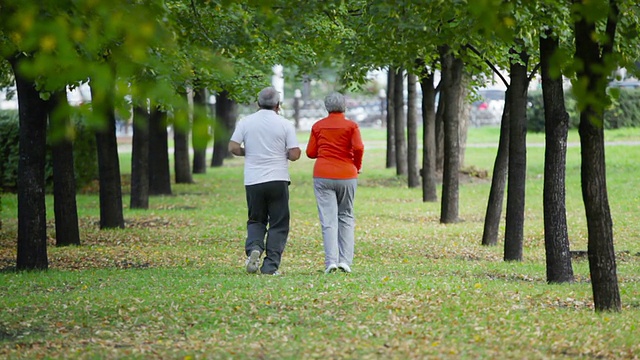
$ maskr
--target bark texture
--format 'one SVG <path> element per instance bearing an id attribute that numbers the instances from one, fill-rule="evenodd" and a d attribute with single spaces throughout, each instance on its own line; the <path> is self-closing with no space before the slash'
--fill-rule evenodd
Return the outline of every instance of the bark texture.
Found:
<path id="1" fill-rule="evenodd" d="M 574 282 L 574 276 L 572 266 L 566 216 L 566 192 L 565 188 L 567 141 L 569 122 L 569 116 L 565 107 L 563 86 L 561 77 L 552 77 L 550 73 L 550 60 L 558 48 L 559 44 L 558 40 L 549 29 L 544 37 L 540 37 L 541 68 L 543 97 L 545 116 L 545 161 L 543 203 L 547 282 L 554 283 Z"/>
<path id="2" fill-rule="evenodd" d="M 207 163 L 206 164 L 207 140 L 209 137 L 209 122 L 207 114 L 206 89 L 200 88 L 194 90 L 194 96 L 193 100 L 194 104 L 193 119 L 192 144 L 194 153 L 192 170 L 194 174 L 202 174 L 206 173 Z"/>
<path id="3" fill-rule="evenodd" d="M 505 96 L 505 102 L 501 119 L 501 123 L 498 148 L 493 168 L 491 186 L 484 223 L 482 241 L 482 245 L 489 246 L 494 246 L 498 244 L 499 226 L 500 224 L 508 169 L 509 147 L 510 111 L 511 98 L 510 91 L 507 89 Z"/>
<path id="4" fill-rule="evenodd" d="M 168 148 L 167 113 L 157 108 L 153 108 L 150 114 L 149 141 L 149 195 L 172 195 Z"/>
<path id="5" fill-rule="evenodd" d="M 76 186 L 73 151 L 73 144 L 71 140 L 65 137 L 58 139 L 53 139 L 51 148 L 52 148 L 53 177 L 54 185 L 54 204 L 56 239 L 56 246 L 80 245 L 80 240 L 76 199 Z M 49 101 L 49 119 L 51 127 L 65 127 L 70 126 L 70 121 L 67 110 L 68 106 L 66 90 L 62 90 L 54 93 Z"/>
<path id="6" fill-rule="evenodd" d="M 396 167 L 395 129 L 395 110 L 394 105 L 395 83 L 395 76 L 396 68 L 392 67 L 389 67 L 387 77 L 387 94 L 386 129 L 387 130 L 386 137 L 386 168 L 392 168 Z"/>
<path id="7" fill-rule="evenodd" d="M 435 202 L 438 200 L 436 188 L 436 168 L 435 164 L 436 160 L 435 127 L 435 111 L 436 91 L 434 87 L 434 75 L 432 71 L 431 73 L 423 74 L 420 81 L 423 96 L 422 101 L 423 140 L 422 182 L 423 202 Z"/>
<path id="8" fill-rule="evenodd" d="M 444 120 L 444 159 L 442 193 L 440 223 L 454 223 L 459 221 L 459 169 L 460 165 L 459 150 L 459 100 L 460 96 L 463 72 L 463 64 L 462 60 L 454 56 L 446 46 L 441 50 L 442 72 L 442 76 L 444 80 L 443 95 L 445 99 Z"/>
<path id="9" fill-rule="evenodd" d="M 606 179 L 605 150 L 603 122 L 604 116 L 603 105 L 606 97 L 607 75 L 603 70 L 605 66 L 605 57 L 613 52 L 613 40 L 609 43 L 601 45 L 595 41 L 593 35 L 597 32 L 595 23 L 589 21 L 584 17 L 578 17 L 575 24 L 576 56 L 585 66 L 577 73 L 578 79 L 587 82 L 587 93 L 597 100 L 588 102 L 580 114 L 581 168 L 582 194 L 586 213 L 588 232 L 588 255 L 594 303 L 596 311 L 621 311 L 621 305 L 614 248 L 611 213 L 609 206 Z M 610 1 L 610 12 L 606 27 L 606 32 L 609 39 L 615 39 L 618 11 L 616 1 Z M 582 4 L 584 0 L 574 0 L 574 3 Z"/>
<path id="10" fill-rule="evenodd" d="M 523 254 L 523 236 L 525 201 L 526 165 L 526 114 L 528 79 L 527 67 L 528 57 L 527 53 L 519 53 L 520 62 L 512 61 L 510 67 L 511 84 L 509 93 L 511 97 L 510 108 L 510 130 L 507 198 L 505 232 L 504 255 L 504 261 L 521 261 Z"/>
<path id="11" fill-rule="evenodd" d="M 20 57 L 10 60 L 14 72 L 18 97 L 19 115 L 19 152 L 18 175 L 18 227 L 17 270 L 48 270 L 48 263 L 46 237 L 45 179 L 44 169 L 45 159 L 47 113 L 47 105 L 40 97 L 33 81 L 22 76 L 19 70 Z"/>
<path id="12" fill-rule="evenodd" d="M 407 144 L 405 132 L 406 124 L 406 120 L 404 108 L 404 99 L 403 95 L 404 91 L 404 72 L 403 68 L 398 68 L 395 74 L 394 85 L 394 114 L 395 141 L 396 163 L 396 175 L 408 175 L 407 150 Z"/>
<path id="13" fill-rule="evenodd" d="M 136 105 L 133 109 L 133 122 L 132 155 L 131 186 L 130 208 L 135 209 L 148 209 L 149 205 L 149 114 L 145 105 Z"/>
<path id="14" fill-rule="evenodd" d="M 415 74 L 408 73 L 408 78 L 407 82 L 408 86 L 407 125 L 407 152 L 408 188 L 414 188 L 420 186 L 420 177 L 418 167 L 418 139 L 417 106 L 417 93 L 416 88 L 417 78 Z"/>
<path id="15" fill-rule="evenodd" d="M 97 87 L 92 84 L 91 89 L 93 110 L 100 114 L 104 122 L 104 126 L 100 129 L 96 131 L 96 141 L 98 158 L 100 193 L 100 229 L 115 228 L 124 228 L 124 222 L 122 201 L 120 167 L 117 145 L 116 128 L 116 122 L 114 104 L 114 90 L 115 84 L 111 83 L 108 87 L 104 85 Z M 115 78 L 115 71 L 111 78 Z"/>
<path id="16" fill-rule="evenodd" d="M 218 167 L 223 165 L 224 159 L 231 156 L 228 149 L 229 140 L 232 134 L 238 115 L 238 104 L 228 96 L 230 94 L 226 91 L 222 91 L 216 98 L 216 102 L 215 106 L 216 112 L 216 124 L 214 128 L 214 140 L 213 153 L 211 165 L 213 167 Z"/>

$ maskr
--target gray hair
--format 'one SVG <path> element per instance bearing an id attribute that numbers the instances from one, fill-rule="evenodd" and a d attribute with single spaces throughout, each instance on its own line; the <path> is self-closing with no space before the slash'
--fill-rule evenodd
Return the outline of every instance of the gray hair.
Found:
<path id="1" fill-rule="evenodd" d="M 279 105 L 280 101 L 280 95 L 278 91 L 273 87 L 267 87 L 259 92 L 258 97 L 258 107 L 265 109 L 275 109 Z"/>
<path id="2" fill-rule="evenodd" d="M 339 112 L 344 113 L 346 109 L 345 98 L 341 93 L 337 92 L 333 92 L 325 97 L 325 106 L 326 110 L 330 113 L 335 112 Z"/>

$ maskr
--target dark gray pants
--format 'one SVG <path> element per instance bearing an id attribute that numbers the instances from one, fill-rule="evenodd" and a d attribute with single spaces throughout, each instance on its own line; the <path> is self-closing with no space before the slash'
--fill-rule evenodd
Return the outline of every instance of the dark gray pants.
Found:
<path id="1" fill-rule="evenodd" d="M 245 246 L 246 254 L 249 255 L 252 250 L 258 250 L 262 253 L 266 251 L 266 255 L 260 269 L 261 273 L 271 274 L 278 270 L 288 237 L 290 219 L 288 181 L 272 181 L 259 184 L 245 186 L 248 210 L 247 235 Z"/>

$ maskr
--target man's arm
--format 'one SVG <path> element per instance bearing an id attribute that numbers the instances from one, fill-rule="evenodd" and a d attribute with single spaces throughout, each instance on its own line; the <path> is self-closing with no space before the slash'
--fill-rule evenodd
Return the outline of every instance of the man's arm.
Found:
<path id="1" fill-rule="evenodd" d="M 299 147 L 295 147 L 295 148 L 288 149 L 287 156 L 287 158 L 291 161 L 295 161 L 299 159 L 301 154 L 301 150 Z"/>
<path id="2" fill-rule="evenodd" d="M 245 156 L 245 151 L 243 147 L 241 147 L 241 144 L 234 141 L 229 141 L 228 149 L 233 155 L 240 156 Z"/>

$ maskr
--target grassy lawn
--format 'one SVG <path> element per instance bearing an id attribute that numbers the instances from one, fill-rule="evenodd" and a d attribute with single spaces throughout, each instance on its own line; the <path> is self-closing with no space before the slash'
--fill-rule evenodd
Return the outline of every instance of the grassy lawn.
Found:
<path id="1" fill-rule="evenodd" d="M 15 263 L 17 222 L 16 195 L 4 194 L 0 246 L 0 272 L 0 358 L 15 359 L 149 359 L 250 359 L 348 358 L 353 359 L 463 358 L 546 359 L 584 358 L 631 359 L 640 357 L 639 331 L 640 317 L 640 167 L 640 145 L 618 144 L 607 146 L 607 176 L 623 312 L 594 314 L 587 260 L 575 260 L 573 266 L 577 281 L 569 285 L 546 285 L 542 204 L 544 147 L 529 147 L 524 256 L 522 263 L 503 263 L 501 246 L 487 248 L 480 245 L 490 181 L 476 178 L 460 183 L 460 224 L 439 225 L 439 203 L 422 203 L 420 189 L 407 189 L 405 180 L 384 167 L 384 149 L 374 146 L 366 152 L 356 200 L 356 253 L 351 274 L 323 274 L 323 250 L 311 179 L 313 162 L 305 158 L 291 165 L 291 232 L 279 277 L 251 275 L 244 272 L 245 199 L 242 181 L 242 158 L 227 160 L 224 166 L 195 177 L 196 185 L 173 185 L 174 196 L 152 197 L 149 211 L 128 209 L 128 185 L 124 182 L 126 230 L 98 230 L 99 206 L 97 193 L 78 195 L 82 247 L 48 248 L 50 271 L 17 273 L 9 270 Z M 567 170 L 567 206 L 570 242 L 573 250 L 587 250 L 587 232 L 580 187 L 580 148 L 569 146 Z M 464 163 L 490 171 L 495 157 L 495 145 L 498 128 L 471 129 Z M 607 141 L 639 141 L 640 131 L 627 129 L 607 132 Z M 384 143 L 384 130 L 362 129 L 366 144 Z M 53 201 L 46 197 L 50 238 L 54 239 Z M 121 164 L 125 175 L 131 172 L 129 154 L 123 152 Z M 530 144 L 544 144 L 543 134 L 528 134 Z M 577 133 L 570 134 L 569 142 L 580 142 Z M 309 133 L 300 133 L 300 140 L 306 142 Z"/>

